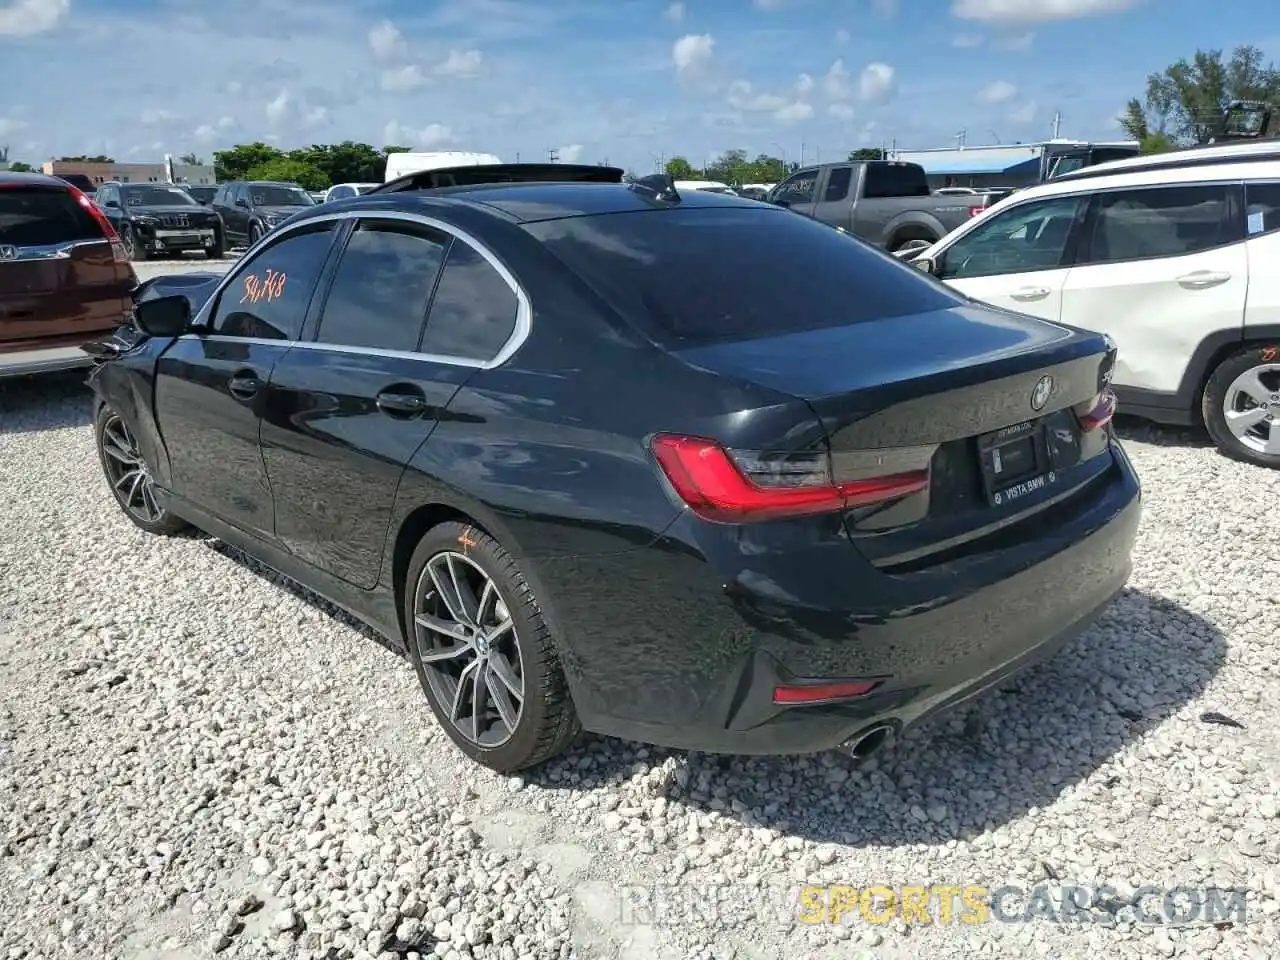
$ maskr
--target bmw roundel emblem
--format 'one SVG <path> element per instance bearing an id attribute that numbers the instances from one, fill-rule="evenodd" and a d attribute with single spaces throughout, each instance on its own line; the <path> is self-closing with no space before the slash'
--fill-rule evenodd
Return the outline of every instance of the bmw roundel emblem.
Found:
<path id="1" fill-rule="evenodd" d="M 1048 401 L 1052 393 L 1053 387 L 1053 378 L 1047 375 L 1041 377 L 1033 389 L 1030 400 L 1031 406 L 1033 410 L 1038 411 L 1044 408 Z"/>

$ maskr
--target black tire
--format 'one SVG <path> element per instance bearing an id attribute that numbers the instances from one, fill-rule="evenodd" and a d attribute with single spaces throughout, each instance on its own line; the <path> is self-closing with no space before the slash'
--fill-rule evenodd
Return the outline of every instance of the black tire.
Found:
<path id="1" fill-rule="evenodd" d="M 165 509 L 156 500 L 150 478 L 150 473 L 133 442 L 132 429 L 116 411 L 105 403 L 98 408 L 95 418 L 95 440 L 100 462 L 108 487 L 124 513 L 138 527 L 149 533 L 169 536 L 181 533 L 189 528 L 188 524 Z M 140 484 L 121 483 L 121 469 L 124 463 L 120 456 L 121 452 L 134 455 L 143 469 L 144 477 Z M 123 436 L 125 443 L 118 442 Z"/>
<path id="2" fill-rule="evenodd" d="M 261 228 L 257 224 L 253 224 L 250 228 L 248 239 L 248 246 L 251 247 L 259 241 L 263 235 Z"/>
<path id="3" fill-rule="evenodd" d="M 1271 469 L 1280 469 L 1280 453 L 1269 453 L 1249 445 L 1269 430 L 1280 434 L 1280 382 L 1280 342 L 1273 344 L 1262 343 L 1248 346 L 1234 352 L 1219 363 L 1207 381 L 1202 400 L 1202 414 L 1205 425 L 1219 451 L 1230 458 Z M 1228 424 L 1228 407 L 1235 412 L 1257 411 L 1264 419 L 1252 430 L 1239 437 Z M 1262 397 L 1253 398 L 1232 387 L 1241 376 L 1252 371 L 1257 374 L 1262 385 L 1270 389 Z"/>
<path id="4" fill-rule="evenodd" d="M 135 262 L 142 262 L 147 260 L 149 255 L 145 246 L 138 238 L 130 225 L 125 224 L 120 231 L 120 238 L 129 259 Z"/>
<path id="5" fill-rule="evenodd" d="M 225 250 L 224 238 L 221 232 L 215 230 L 213 245 L 203 248 L 207 259 L 211 260 L 220 259 L 224 256 Z"/>
<path id="6" fill-rule="evenodd" d="M 408 651 L 428 701 L 440 725 L 465 755 L 498 773 L 508 773 L 538 765 L 566 750 L 581 730 L 551 632 L 537 599 L 516 562 L 496 540 L 474 526 L 451 521 L 438 525 L 425 534 L 412 555 L 405 582 L 403 611 Z M 483 737 L 466 732 L 467 718 L 455 722 L 451 715 L 452 701 L 446 702 L 451 678 L 449 671 L 481 658 L 477 656 L 438 661 L 439 666 L 424 663 L 423 650 L 439 649 L 442 637 L 417 625 L 418 598 L 424 598 L 424 606 L 445 602 L 433 585 L 427 564 L 434 560 L 437 564 L 457 560 L 464 570 L 468 564 L 491 581 L 511 623 L 510 634 L 516 645 L 506 647 L 508 661 L 512 650 L 518 654 L 523 696 L 517 720 L 506 741 L 487 747 Z"/>
<path id="7" fill-rule="evenodd" d="M 908 243 L 918 240 L 922 240 L 931 245 L 937 242 L 937 239 L 929 236 L 918 235 L 895 236 L 890 242 L 887 248 L 887 252 L 895 252 L 899 250 Z"/>

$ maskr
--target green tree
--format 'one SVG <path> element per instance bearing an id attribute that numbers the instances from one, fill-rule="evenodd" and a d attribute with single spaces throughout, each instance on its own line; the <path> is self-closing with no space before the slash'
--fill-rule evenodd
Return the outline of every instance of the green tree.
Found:
<path id="1" fill-rule="evenodd" d="M 676 156 L 668 160 L 665 166 L 665 173 L 675 180 L 697 179 L 697 172 L 686 158 L 680 156 Z"/>
<path id="2" fill-rule="evenodd" d="M 879 148 L 860 148 L 849 153 L 847 158 L 851 162 L 874 161 L 884 159 L 884 151 Z"/>
<path id="3" fill-rule="evenodd" d="M 331 183 L 354 182 L 381 182 L 384 176 L 387 152 L 378 150 L 369 144 L 345 141 L 338 144 L 318 145 L 292 150 L 286 155 L 291 159 L 306 163 L 322 171 Z"/>
<path id="4" fill-rule="evenodd" d="M 284 153 L 276 147 L 260 142 L 249 144 L 241 144 L 224 151 L 214 151 L 213 156 L 216 179 L 220 182 L 245 179 L 249 170 L 266 163 L 284 158 Z"/>
<path id="5" fill-rule="evenodd" d="M 9 165 L 8 169 L 12 172 L 35 172 L 35 168 L 31 165 L 21 161 L 15 161 Z"/>
<path id="6" fill-rule="evenodd" d="M 1197 50 L 1191 60 L 1181 59 L 1160 72 L 1148 75 L 1145 99 L 1131 98 L 1119 122 L 1128 135 L 1141 143 L 1144 152 L 1155 152 L 1164 145 L 1181 146 L 1199 142 L 1220 118 L 1228 103 L 1234 99 L 1280 101 L 1280 72 L 1272 62 L 1264 62 L 1262 50 L 1250 45 L 1236 47 L 1226 61 L 1222 50 Z"/>
<path id="7" fill-rule="evenodd" d="M 59 158 L 59 162 L 101 163 L 115 163 L 114 158 L 103 155 L 95 155 L 91 156 L 85 155 L 79 155 L 77 156 L 65 156 Z"/>
<path id="8" fill-rule="evenodd" d="M 747 183 L 771 183 L 783 179 L 787 174 L 786 166 L 781 159 L 764 154 L 759 154 L 749 166 L 748 178 L 740 182 Z"/>
<path id="9" fill-rule="evenodd" d="M 193 152 L 190 152 L 183 155 L 179 158 L 179 163 L 183 164 L 196 166 L 203 165 L 203 161 L 198 155 Z"/>
<path id="10" fill-rule="evenodd" d="M 281 156 L 267 161 L 250 168 L 243 176 L 235 179 L 278 181 L 297 183 L 306 189 L 316 191 L 324 189 L 330 185 L 330 181 L 322 170 L 311 164 L 293 158 Z"/>

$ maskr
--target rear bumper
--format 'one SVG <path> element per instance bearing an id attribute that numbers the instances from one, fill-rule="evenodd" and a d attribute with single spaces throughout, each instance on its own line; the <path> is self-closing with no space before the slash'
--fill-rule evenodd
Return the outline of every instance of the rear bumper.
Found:
<path id="1" fill-rule="evenodd" d="M 17 376 L 34 375 L 87 367 L 93 364 L 93 358 L 77 346 L 64 346 L 17 351 L 8 353 L 0 353 L 0 378 Z"/>
<path id="2" fill-rule="evenodd" d="M 944 578 L 951 591 L 904 605 L 898 596 L 850 609 L 848 594 L 873 595 L 853 584 L 825 610 L 779 602 L 777 582 L 753 598 L 738 597 L 706 568 L 698 575 L 692 557 L 646 549 L 594 562 L 612 568 L 593 573 L 627 594 L 634 616 L 599 608 L 583 592 L 589 587 L 581 565 L 574 572 L 577 589 L 566 579 L 576 562 L 564 561 L 544 573 L 558 630 L 566 637 L 565 664 L 584 726 L 594 732 L 684 749 L 743 754 L 791 754 L 830 750 L 881 724 L 898 731 L 977 694 L 1028 665 L 1050 656 L 1090 626 L 1123 588 L 1131 569 L 1130 554 L 1140 519 L 1139 483 L 1119 448 L 1106 485 L 1092 492 L 1066 529 L 1056 530 L 1051 542 L 1034 542 L 990 560 L 1005 565 L 1000 576 L 974 583 L 962 569 Z M 780 707 L 772 703 L 773 687 L 792 679 L 883 678 L 880 687 L 862 698 L 823 705 Z M 908 580 L 872 573 L 888 586 L 881 596 Z"/>

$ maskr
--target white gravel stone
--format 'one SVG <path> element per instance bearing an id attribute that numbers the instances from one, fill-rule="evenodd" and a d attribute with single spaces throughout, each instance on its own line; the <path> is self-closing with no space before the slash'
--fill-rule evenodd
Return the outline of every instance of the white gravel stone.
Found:
<path id="1" fill-rule="evenodd" d="M 1144 481 L 1144 519 L 1130 586 L 1099 623 L 1053 658 L 858 766 L 839 757 L 717 759 L 586 736 L 568 755 L 515 779 L 493 776 L 464 760 L 437 729 L 410 669 L 329 607 L 206 538 L 152 539 L 129 524 L 110 501 L 93 452 L 86 394 L 75 377 L 0 384 L 0 882 L 5 958 L 175 956 L 188 949 L 236 959 L 419 956 L 482 960 L 888 957 L 1276 957 L 1280 855 L 1276 840 L 1280 658 L 1280 528 L 1275 475 L 1226 460 L 1185 434 L 1128 427 L 1128 449 Z M 1118 896 L 1090 912 L 1104 922 L 868 925 L 854 910 L 845 933 L 795 922 L 798 884 L 1043 886 L 1110 885 Z M 1159 932 L 1137 921 L 1133 898 L 1150 885 L 1251 888 L 1250 923 Z M 1238 719 L 1244 730 L 1199 721 L 1210 710 Z"/>

